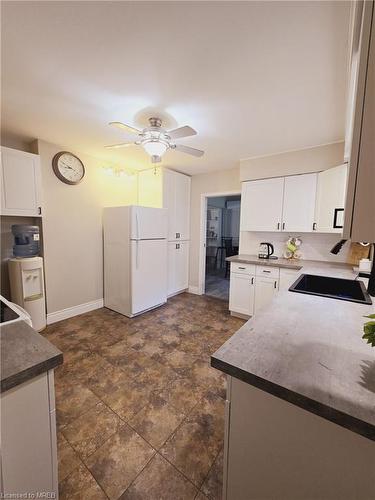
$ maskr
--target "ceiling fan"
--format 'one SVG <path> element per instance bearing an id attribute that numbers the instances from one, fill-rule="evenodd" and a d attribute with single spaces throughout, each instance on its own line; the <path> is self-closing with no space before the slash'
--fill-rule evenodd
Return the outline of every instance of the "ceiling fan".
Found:
<path id="1" fill-rule="evenodd" d="M 193 156 L 200 157 L 204 154 L 204 151 L 179 144 L 175 144 L 174 140 L 198 134 L 194 129 L 188 126 L 181 127 L 168 131 L 162 127 L 162 119 L 155 117 L 149 118 L 150 125 L 142 130 L 133 127 L 120 122 L 111 122 L 108 124 L 123 130 L 128 133 L 134 134 L 139 137 L 133 142 L 127 142 L 105 146 L 106 148 L 113 149 L 138 145 L 142 146 L 147 153 L 151 156 L 152 163 L 156 163 L 161 162 L 162 155 L 169 149 L 176 150 Z"/>

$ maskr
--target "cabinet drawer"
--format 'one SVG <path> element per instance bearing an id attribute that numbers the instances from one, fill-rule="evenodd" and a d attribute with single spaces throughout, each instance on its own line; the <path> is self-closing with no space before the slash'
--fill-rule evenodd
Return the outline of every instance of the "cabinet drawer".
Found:
<path id="1" fill-rule="evenodd" d="M 231 264 L 231 272 L 234 273 L 241 274 L 254 275 L 255 273 L 255 265 L 251 264 L 245 264 L 233 262 Z"/>
<path id="2" fill-rule="evenodd" d="M 278 279 L 279 277 L 279 273 L 280 271 L 278 267 L 263 266 L 257 265 L 256 268 L 256 276 L 261 276 Z"/>

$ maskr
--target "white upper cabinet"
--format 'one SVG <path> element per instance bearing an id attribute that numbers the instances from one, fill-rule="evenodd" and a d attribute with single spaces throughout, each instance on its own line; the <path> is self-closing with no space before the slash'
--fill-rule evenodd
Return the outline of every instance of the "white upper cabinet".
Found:
<path id="1" fill-rule="evenodd" d="M 240 229 L 243 231 L 276 231 L 281 230 L 281 222 L 283 199 L 284 178 L 272 178 L 268 179 L 242 182 L 241 212 L 241 218 Z"/>
<path id="2" fill-rule="evenodd" d="M 313 230 L 317 181 L 317 173 L 307 174 L 285 177 L 283 210 L 282 225 L 282 230 L 289 232 L 309 232 Z"/>
<path id="3" fill-rule="evenodd" d="M 1 147 L 1 215 L 28 216 L 42 216 L 41 195 L 42 189 L 39 156 L 34 154 L 24 152 L 4 147 Z"/>
<path id="4" fill-rule="evenodd" d="M 189 240 L 190 236 L 190 187 L 191 181 L 190 177 L 180 173 L 169 170 L 164 170 L 164 185 L 163 206 L 169 210 L 168 240 L 172 241 L 176 240 Z"/>
<path id="5" fill-rule="evenodd" d="M 342 233 L 343 214 L 345 203 L 347 176 L 347 165 L 345 164 L 323 171 L 318 174 L 317 194 L 316 200 L 315 219 L 314 230 L 319 232 L 334 233 Z"/>
<path id="6" fill-rule="evenodd" d="M 190 190 L 191 180 L 189 176 L 167 169 L 157 170 L 151 169 L 139 173 L 138 184 L 138 201 L 140 205 L 164 208 L 168 208 L 168 241 L 190 240 Z"/>

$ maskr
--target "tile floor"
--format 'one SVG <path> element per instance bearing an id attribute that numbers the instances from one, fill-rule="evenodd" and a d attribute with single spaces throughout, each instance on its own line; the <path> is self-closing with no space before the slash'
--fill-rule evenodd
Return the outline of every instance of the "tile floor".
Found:
<path id="1" fill-rule="evenodd" d="M 64 352 L 64 363 L 55 373 L 58 438 L 59 478 L 60 499 L 115 499 L 140 500 L 221 499 L 223 446 L 225 381 L 224 375 L 209 366 L 210 355 L 242 325 L 243 321 L 229 316 L 226 302 L 205 296 L 198 296 L 185 293 L 173 298 L 164 306 L 136 318 L 130 319 L 104 308 L 51 325 L 45 331 L 46 337 Z"/>
<path id="2" fill-rule="evenodd" d="M 224 300 L 229 303 L 229 287 L 230 283 L 229 276 L 225 279 L 225 269 L 221 269 L 216 271 L 210 271 L 206 273 L 205 282 L 205 294 L 209 296 Z"/>

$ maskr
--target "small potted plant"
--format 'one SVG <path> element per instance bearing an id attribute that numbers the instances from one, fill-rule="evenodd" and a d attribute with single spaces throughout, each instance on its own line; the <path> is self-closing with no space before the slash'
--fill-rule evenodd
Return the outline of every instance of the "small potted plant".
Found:
<path id="1" fill-rule="evenodd" d="M 363 327 L 364 334 L 363 334 L 362 338 L 367 341 L 367 343 L 371 345 L 373 347 L 375 347 L 375 314 L 371 314 L 364 317 L 371 319 L 371 321 L 366 322 Z"/>

